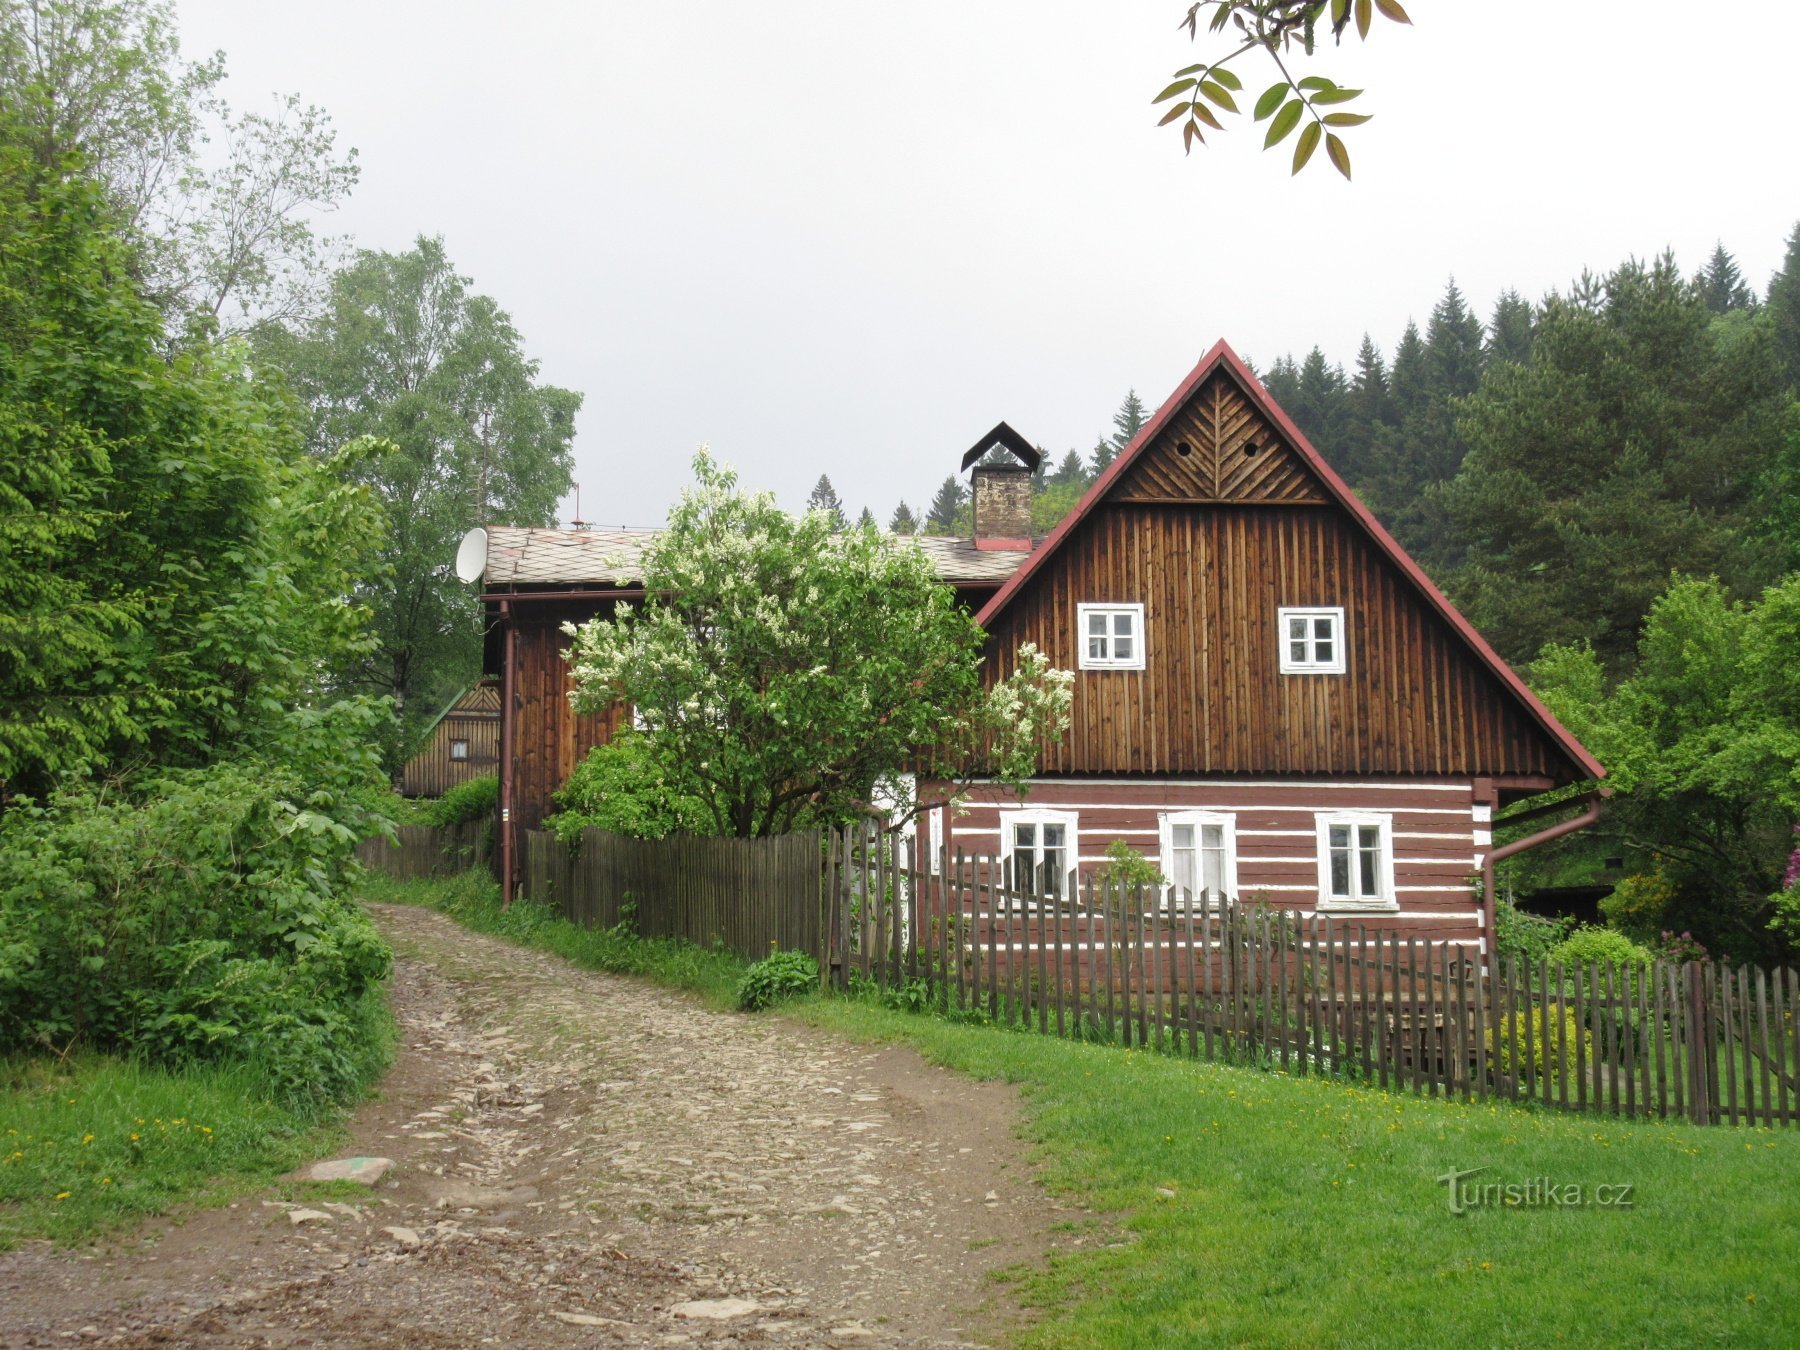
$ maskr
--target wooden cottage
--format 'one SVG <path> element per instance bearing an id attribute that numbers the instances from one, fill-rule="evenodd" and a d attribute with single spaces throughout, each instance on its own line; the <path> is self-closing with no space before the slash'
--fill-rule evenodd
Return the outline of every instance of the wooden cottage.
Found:
<path id="1" fill-rule="evenodd" d="M 438 796 L 463 782 L 497 773 L 500 760 L 501 693 L 499 680 L 485 679 L 456 697 L 440 714 L 427 733 L 423 748 L 404 765 L 400 790 L 407 797 Z"/>
<path id="2" fill-rule="evenodd" d="M 1304 912 L 1357 914 L 1366 925 L 1484 946 L 1494 919 L 1479 903 L 1476 879 L 1499 858 L 1593 820 L 1597 798 L 1514 812 L 1509 820 L 1586 807 L 1582 814 L 1499 851 L 1491 844 L 1496 814 L 1534 795 L 1605 773 L 1359 502 L 1223 341 L 1208 353 L 1047 540 L 1031 539 L 1028 480 L 1036 454 L 1003 423 L 968 452 L 965 469 L 998 443 L 1021 463 L 975 467 L 974 539 L 919 539 L 989 632 L 989 677 L 1002 678 L 1027 640 L 1075 675 L 1072 727 L 1023 798 L 980 784 L 963 814 L 929 813 L 932 844 L 1005 857 L 1017 883 L 1066 894 L 1117 839 L 1156 861 L 1178 890 L 1258 899 Z M 609 737 L 619 713 L 576 719 L 569 710 L 559 623 L 599 614 L 634 592 L 631 551 L 643 541 L 605 532 L 491 531 L 486 601 L 497 622 L 494 668 L 507 672 L 516 729 L 510 797 L 513 827 L 534 825 L 580 753 Z"/>
<path id="3" fill-rule="evenodd" d="M 535 829 L 555 810 L 553 795 L 591 748 L 606 743 L 629 716 L 621 704 L 597 714 L 576 714 L 569 703 L 572 669 L 562 655 L 569 642 L 562 625 L 612 615 L 622 601 L 642 601 L 639 558 L 654 530 L 489 527 L 475 536 L 484 549 L 483 600 L 487 616 L 484 667 L 499 678 L 503 716 L 500 729 L 502 830 L 499 837 L 503 886 L 510 896 L 522 850 L 523 831 Z M 979 608 L 1025 560 L 1030 540 L 1019 540 L 1004 548 L 978 546 L 973 540 L 921 537 L 915 542 L 931 559 L 937 573 L 973 609 Z M 976 471 L 978 482 L 1003 472 L 984 468 Z M 1018 447 L 1030 448 L 1006 428 Z"/>

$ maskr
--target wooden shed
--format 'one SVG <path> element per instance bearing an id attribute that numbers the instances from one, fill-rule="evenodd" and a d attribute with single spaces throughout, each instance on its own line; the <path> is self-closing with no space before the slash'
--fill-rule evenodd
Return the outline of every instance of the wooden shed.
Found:
<path id="1" fill-rule="evenodd" d="M 401 788 L 404 797 L 437 796 L 471 779 L 498 773 L 501 717 L 500 681 L 486 678 L 461 694 L 444 709 L 428 732 L 422 749 L 404 766 Z"/>

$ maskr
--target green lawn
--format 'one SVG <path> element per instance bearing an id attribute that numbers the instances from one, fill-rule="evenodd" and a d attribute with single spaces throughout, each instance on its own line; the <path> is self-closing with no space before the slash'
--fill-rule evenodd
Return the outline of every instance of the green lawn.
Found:
<path id="1" fill-rule="evenodd" d="M 1019 1273 L 1020 1294 L 1047 1312 L 1026 1343 L 1050 1346 L 1212 1344 L 1794 1344 L 1800 1326 L 1800 1138 L 1790 1133 L 1625 1123 L 1496 1105 L 1464 1105 L 915 1017 L 846 1001 L 822 1000 L 795 1008 L 794 1016 L 862 1038 L 911 1043 L 932 1060 L 975 1076 L 1016 1081 L 1026 1095 L 1026 1128 L 1049 1185 L 1115 1218 L 1120 1245 L 1055 1257 L 1048 1271 Z M 1453 1215 L 1442 1174 L 1484 1166 L 1467 1184 L 1549 1182 L 1583 1187 L 1583 1207 L 1478 1207 Z M 1594 1203 L 1595 1187 L 1629 1185 L 1630 1207 Z"/>
<path id="2" fill-rule="evenodd" d="M 331 1147 L 337 1134 L 336 1125 L 308 1119 L 273 1104 L 254 1074 L 240 1069 L 159 1069 L 102 1055 L 61 1062 L 44 1058 L 0 1060 L 0 1250 L 32 1237 L 75 1244 L 181 1205 L 216 1203 L 272 1180 Z"/>
<path id="3" fill-rule="evenodd" d="M 1800 1333 L 1800 1133 L 1622 1122 L 1500 1105 L 1466 1105 L 951 1022 L 888 1010 L 865 1000 L 816 998 L 789 1005 L 788 1015 L 865 1040 L 913 1044 L 929 1059 L 973 1076 L 1017 1082 L 1025 1098 L 1024 1132 L 1051 1188 L 1101 1215 L 1086 1227 L 1088 1246 L 1011 1275 L 1018 1296 L 1044 1311 L 1025 1343 L 1044 1346 L 1293 1345 L 1795 1345 Z M 577 929 L 529 905 L 502 916 L 487 885 L 469 880 L 383 889 L 381 897 L 434 904 L 474 927 L 561 952 L 588 966 L 639 973 L 725 1001 L 745 963 L 722 953 Z M 1466 1184 L 1580 1186 L 1584 1205 L 1480 1206 L 1453 1215 L 1443 1174 L 1482 1167 Z M 1629 1205 L 1595 1203 L 1600 1187 L 1630 1187 Z"/>

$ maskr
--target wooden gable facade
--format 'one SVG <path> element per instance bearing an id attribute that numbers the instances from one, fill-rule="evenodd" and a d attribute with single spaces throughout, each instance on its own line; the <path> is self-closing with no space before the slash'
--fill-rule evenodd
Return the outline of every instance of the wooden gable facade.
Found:
<path id="1" fill-rule="evenodd" d="M 428 732 L 423 747 L 403 766 L 401 792 L 408 797 L 437 796 L 471 779 L 497 774 L 500 758 L 501 691 L 498 680 L 483 680 L 460 695 L 443 713 Z"/>
<path id="2" fill-rule="evenodd" d="M 1198 866 L 1180 847 L 1201 837 L 1220 846 L 1211 863 L 1221 889 L 1293 909 L 1354 912 L 1372 923 L 1480 944 L 1490 924 L 1470 879 L 1489 863 L 1494 813 L 1523 797 L 1603 773 L 1356 499 L 1223 342 L 1199 364 L 1065 520 L 978 613 L 989 634 L 988 678 L 1004 678 L 1028 641 L 1075 675 L 1071 727 L 1022 801 L 992 786 L 979 789 L 967 813 L 931 821 L 938 842 L 1014 860 L 1029 851 L 1036 875 L 1064 888 L 1104 863 L 1115 839 L 1158 862 L 1165 877 Z M 1333 842 L 1350 833 L 1380 850 L 1370 893 L 1335 896 Z M 1133 645 L 1125 662 L 1088 663 L 1087 606 L 1125 614 Z M 1324 667 L 1286 669 L 1294 616 L 1322 616 L 1332 638 Z"/>

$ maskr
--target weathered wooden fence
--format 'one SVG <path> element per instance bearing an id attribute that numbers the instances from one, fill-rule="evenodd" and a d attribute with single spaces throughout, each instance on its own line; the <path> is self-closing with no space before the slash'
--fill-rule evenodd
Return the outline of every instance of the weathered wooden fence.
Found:
<path id="1" fill-rule="evenodd" d="M 377 836 L 363 841 L 357 848 L 357 857 L 368 867 L 400 880 L 448 876 L 474 866 L 486 865 L 491 861 L 492 843 L 491 822 L 484 819 L 446 827 L 410 824 L 397 826 L 395 841 Z"/>
<path id="2" fill-rule="evenodd" d="M 608 928 L 628 919 L 634 931 L 645 937 L 675 937 L 708 947 L 716 942 L 741 955 L 759 959 L 775 947 L 816 953 L 821 947 L 821 836 L 813 831 L 760 839 L 676 837 L 660 840 L 638 839 L 590 827 L 573 848 L 545 832 L 527 831 L 522 894 L 557 907 L 572 922 Z"/>
<path id="3" fill-rule="evenodd" d="M 833 835 L 826 850 L 824 976 L 841 987 L 863 981 L 908 991 L 911 1000 L 1045 1033 L 1356 1079 L 1422 1095 L 1525 1100 L 1571 1111 L 1684 1118 L 1698 1123 L 1788 1125 L 1800 1120 L 1800 983 L 1795 973 L 1704 963 L 1634 965 L 1485 962 L 1472 946 L 1401 936 L 1375 919 L 1304 914 L 1257 904 L 1172 898 L 1156 888 L 1126 891 L 1088 881 L 1069 897 L 1012 890 L 1001 860 L 963 855 L 922 858 L 909 841 L 865 831 Z"/>

